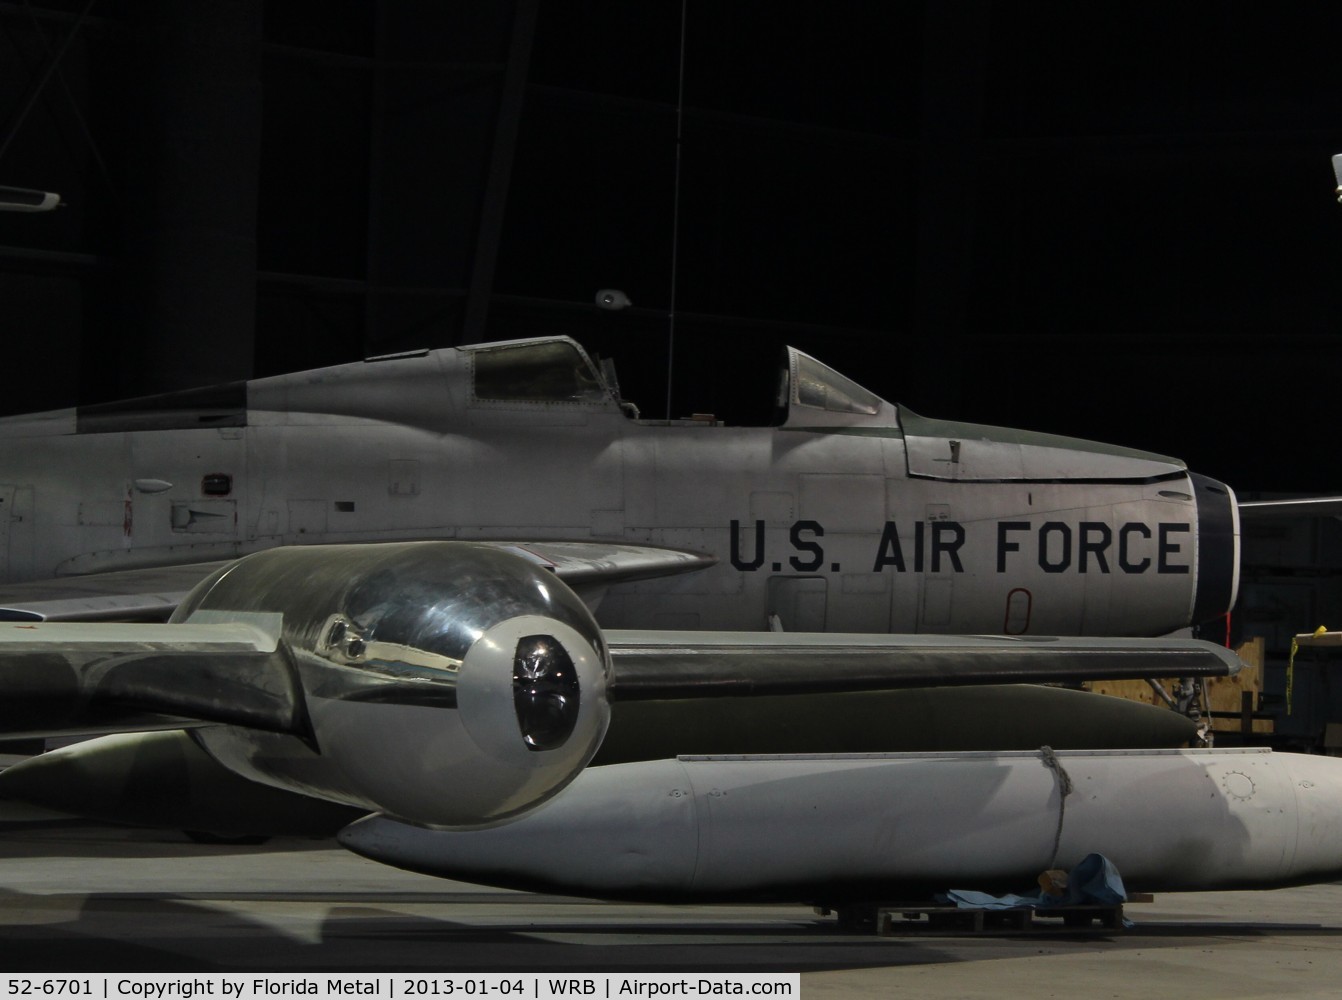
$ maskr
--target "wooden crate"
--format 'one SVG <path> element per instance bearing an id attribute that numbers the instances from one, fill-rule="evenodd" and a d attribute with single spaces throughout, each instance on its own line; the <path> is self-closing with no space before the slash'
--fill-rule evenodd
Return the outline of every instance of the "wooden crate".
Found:
<path id="1" fill-rule="evenodd" d="M 1215 713 L 1229 713 L 1235 717 L 1212 718 L 1213 732 L 1239 732 L 1241 728 L 1240 716 L 1245 692 L 1249 694 L 1251 701 L 1251 711 L 1257 711 L 1263 688 L 1264 637 L 1255 637 L 1235 649 L 1245 666 L 1236 676 L 1212 678 L 1207 681 L 1211 711 Z M 1084 688 L 1098 693 L 1156 705 L 1165 704 L 1145 680 L 1131 681 L 1111 681 L 1087 683 Z M 1273 729 L 1271 719 L 1256 719 L 1252 721 L 1253 733 L 1271 733 Z M 1171 695 L 1177 684 L 1177 679 L 1160 677 L 1160 682 Z"/>

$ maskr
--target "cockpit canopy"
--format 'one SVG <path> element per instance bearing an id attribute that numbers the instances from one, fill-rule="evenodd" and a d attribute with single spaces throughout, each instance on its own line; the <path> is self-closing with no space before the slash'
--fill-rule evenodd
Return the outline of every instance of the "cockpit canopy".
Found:
<path id="1" fill-rule="evenodd" d="M 620 400 L 618 384 L 609 362 L 599 370 L 576 342 L 563 337 L 482 345 L 463 349 L 469 353 L 471 399 L 476 405 L 559 404 L 601 407 L 621 406 L 628 412 L 638 412 Z M 801 427 L 845 425 L 855 423 L 895 423 L 894 408 L 873 393 L 796 348 L 787 348 L 772 405 L 773 420 L 761 419 L 775 425 Z M 722 400 L 719 405 L 729 411 L 754 409 L 748 399 Z"/>
<path id="2" fill-rule="evenodd" d="M 802 407 L 834 414 L 877 415 L 885 404 L 882 399 L 834 370 L 795 348 L 788 348 L 782 396 L 788 413 L 787 424 L 794 415 L 792 407 Z"/>
<path id="3" fill-rule="evenodd" d="M 522 341 L 472 349 L 471 354 L 473 398 L 478 401 L 603 404 L 612 398 L 604 381 L 580 346 L 566 337 L 535 341 Z"/>
<path id="4" fill-rule="evenodd" d="M 613 364 L 606 360 L 599 368 L 578 343 L 566 337 L 547 337 L 411 353 L 215 387 L 79 408 L 76 429 L 84 433 L 178 428 L 241 427 L 257 422 L 260 411 L 270 414 L 262 422 L 306 420 L 312 415 L 343 416 L 443 429 L 454 424 L 453 408 L 463 404 L 476 411 L 556 410 L 601 411 L 638 418 L 638 408 L 622 399 Z M 775 378 L 762 368 L 757 382 L 745 377 L 728 381 L 730 398 L 707 401 L 735 425 L 816 428 L 856 425 L 897 426 L 895 406 L 796 348 L 787 348 Z M 722 424 L 712 418 L 695 417 L 693 424 Z"/>

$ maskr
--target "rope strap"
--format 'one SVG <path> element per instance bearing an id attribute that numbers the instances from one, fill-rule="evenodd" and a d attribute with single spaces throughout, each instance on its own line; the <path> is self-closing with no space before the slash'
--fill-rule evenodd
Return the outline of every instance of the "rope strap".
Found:
<path id="1" fill-rule="evenodd" d="M 1051 860 L 1049 866 L 1050 870 L 1056 866 L 1064 824 L 1066 798 L 1073 790 L 1073 785 L 1069 775 L 1053 749 L 1048 746 L 1041 746 L 1040 753 L 1044 766 L 1054 771 L 1057 777 L 1060 794 L 1060 805 Z"/>

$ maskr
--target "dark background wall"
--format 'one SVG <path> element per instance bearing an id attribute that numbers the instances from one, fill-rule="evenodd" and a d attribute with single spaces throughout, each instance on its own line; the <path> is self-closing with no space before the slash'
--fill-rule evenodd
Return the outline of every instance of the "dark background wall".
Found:
<path id="1" fill-rule="evenodd" d="M 0 183 L 60 191 L 67 206 L 49 215 L 0 214 L 0 336 L 5 362 L 0 411 L 19 412 L 311 367 L 406 349 L 563 332 L 618 360 L 627 395 L 656 417 L 664 414 L 674 259 L 673 411 L 752 417 L 736 399 L 770 380 L 780 344 L 795 343 L 887 397 L 926 414 L 1061 432 L 1174 454 L 1243 490 L 1342 491 L 1338 445 L 1342 221 L 1328 159 L 1342 148 L 1342 9 L 1334 5 L 989 2 L 750 4 L 728 0 L 453 0 L 221 0 L 210 5 L 167 0 L 0 0 Z M 592 296 L 613 286 L 635 303 L 622 313 L 597 310 Z"/>

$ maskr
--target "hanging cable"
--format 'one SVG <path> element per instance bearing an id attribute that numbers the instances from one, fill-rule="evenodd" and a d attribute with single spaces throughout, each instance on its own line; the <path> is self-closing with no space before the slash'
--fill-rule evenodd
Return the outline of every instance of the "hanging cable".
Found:
<path id="1" fill-rule="evenodd" d="M 679 212 L 684 99 L 685 55 L 687 0 L 682 0 L 677 105 L 673 192 L 673 208 L 670 274 L 670 300 L 668 314 L 668 334 L 666 420 L 671 420 L 677 280 Z"/>

